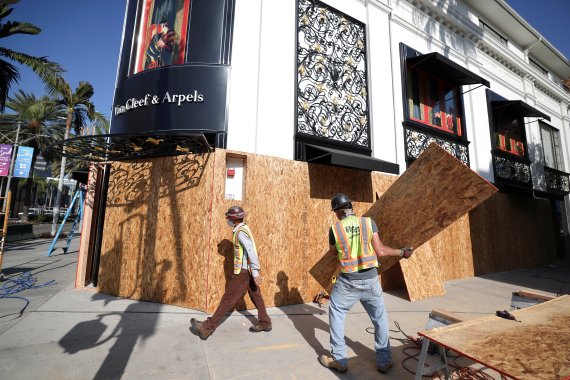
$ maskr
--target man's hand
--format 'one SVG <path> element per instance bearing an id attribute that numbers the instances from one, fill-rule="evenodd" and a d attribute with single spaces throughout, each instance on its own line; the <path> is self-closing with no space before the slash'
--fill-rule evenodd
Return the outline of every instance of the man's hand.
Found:
<path id="1" fill-rule="evenodd" d="M 410 258 L 412 256 L 414 248 L 412 247 L 405 247 L 400 250 L 401 254 L 401 258 L 402 257 L 406 259 Z"/>
<path id="2" fill-rule="evenodd" d="M 258 277 L 254 277 L 254 281 L 257 286 L 258 284 L 258 286 L 262 284 L 263 280 L 262 276 L 260 275 L 256 276 Z"/>

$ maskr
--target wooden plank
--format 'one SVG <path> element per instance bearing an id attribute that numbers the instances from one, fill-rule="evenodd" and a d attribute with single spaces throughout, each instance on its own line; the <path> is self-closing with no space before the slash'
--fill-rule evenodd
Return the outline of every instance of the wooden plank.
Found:
<path id="1" fill-rule="evenodd" d="M 519 322 L 492 316 L 474 319 L 448 326 L 420 332 L 419 334 L 462 355 L 478 362 L 512 378 L 525 379 L 558 379 L 570 375 L 570 305 L 570 295 L 565 295 L 555 299 L 512 312 Z"/>
<path id="2" fill-rule="evenodd" d="M 383 244 L 396 248 L 407 246 L 419 247 L 475 207 L 494 194 L 497 189 L 438 145 L 433 142 L 365 214 L 377 222 Z M 403 264 L 404 276 L 417 268 L 421 255 L 415 255 Z M 381 273 L 401 259 L 391 258 L 383 261 Z M 429 265 L 435 265 L 432 261 Z"/>
<path id="3" fill-rule="evenodd" d="M 384 244 L 396 248 L 411 246 L 418 248 L 462 216 L 494 194 L 498 190 L 469 168 L 433 142 L 418 158 L 373 205 L 364 215 L 372 218 L 378 226 L 380 237 Z M 400 263 L 410 299 L 414 300 L 444 294 L 442 277 L 432 251 L 428 247 L 423 247 L 413 257 Z M 309 272 L 325 289 L 336 269 L 331 258 L 324 258 L 312 267 Z M 383 258 L 379 272 L 381 273 L 398 263 L 400 259 L 395 257 Z"/>
<path id="4" fill-rule="evenodd" d="M 436 317 L 449 321 L 449 324 L 463 322 L 465 322 L 467 319 L 457 314 L 455 314 L 444 309 L 433 309 L 430 315 Z"/>

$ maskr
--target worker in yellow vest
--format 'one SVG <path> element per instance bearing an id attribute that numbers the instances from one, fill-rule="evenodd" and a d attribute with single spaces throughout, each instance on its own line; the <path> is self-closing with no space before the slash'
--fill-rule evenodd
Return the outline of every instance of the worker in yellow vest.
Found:
<path id="1" fill-rule="evenodd" d="M 232 244 L 233 242 L 234 266 L 233 275 L 227 288 L 214 315 L 201 322 L 192 317 L 191 322 L 191 331 L 205 341 L 220 324 L 222 319 L 235 305 L 247 290 L 251 300 L 258 310 L 258 323 L 249 328 L 250 332 L 269 332 L 272 328 L 271 320 L 267 313 L 264 301 L 259 287 L 263 281 L 260 271 L 259 259 L 254 239 L 250 229 L 243 221 L 247 213 L 239 206 L 231 206 L 225 214 L 228 225 L 233 229 Z"/>
<path id="2" fill-rule="evenodd" d="M 365 217 L 357 217 L 354 213 L 351 201 L 347 195 L 339 193 L 334 196 L 331 201 L 331 207 L 339 221 L 331 227 L 329 234 L 330 254 L 338 255 L 340 266 L 340 274 L 337 278 L 330 297 L 329 306 L 329 316 L 331 355 L 321 355 L 318 360 L 323 366 L 343 373 L 348 371 L 344 332 L 345 316 L 356 302 L 360 301 L 373 323 L 375 330 L 375 341 L 376 361 L 378 372 L 385 373 L 393 366 L 389 342 L 388 318 L 377 273 L 378 259 L 384 256 L 399 256 L 407 259 L 413 254 L 413 247 L 407 247 L 400 249 L 393 249 L 383 244 L 379 238 L 377 226 L 371 218 Z"/>

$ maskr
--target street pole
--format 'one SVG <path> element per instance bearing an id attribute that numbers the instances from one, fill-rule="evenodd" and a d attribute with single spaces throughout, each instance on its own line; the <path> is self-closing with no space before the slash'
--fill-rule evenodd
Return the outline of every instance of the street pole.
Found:
<path id="1" fill-rule="evenodd" d="M 5 212 L 6 209 L 7 197 L 10 187 L 13 171 L 14 164 L 17 152 L 18 143 L 21 125 L 21 121 L 17 121 L 17 131 L 14 146 L 12 152 L 10 165 L 7 182 L 5 193 L 5 195 L 2 207 L 2 212 Z M 9 214 L 4 217 L 9 218 Z"/>

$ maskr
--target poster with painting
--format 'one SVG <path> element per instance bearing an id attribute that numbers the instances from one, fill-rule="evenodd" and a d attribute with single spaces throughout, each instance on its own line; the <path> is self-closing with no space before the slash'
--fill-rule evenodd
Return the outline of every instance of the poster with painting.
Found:
<path id="1" fill-rule="evenodd" d="M 141 0 L 141 6 L 139 10 L 139 18 L 135 59 L 134 74 L 148 69 L 184 63 L 184 59 L 186 51 L 186 39 L 188 24 L 188 17 L 190 6 L 190 0 Z"/>

